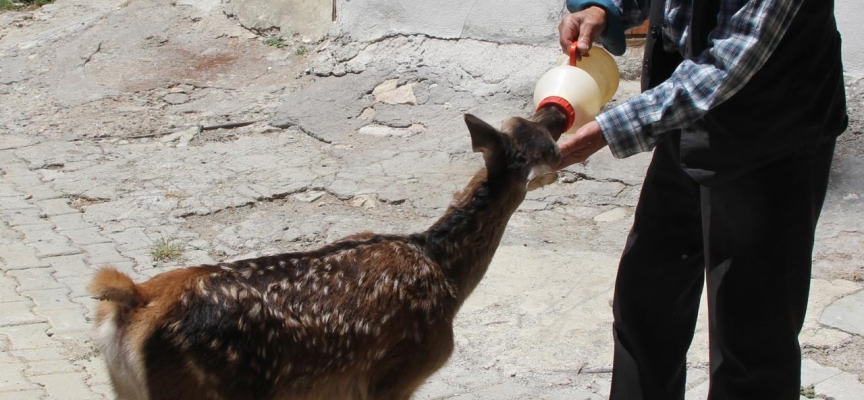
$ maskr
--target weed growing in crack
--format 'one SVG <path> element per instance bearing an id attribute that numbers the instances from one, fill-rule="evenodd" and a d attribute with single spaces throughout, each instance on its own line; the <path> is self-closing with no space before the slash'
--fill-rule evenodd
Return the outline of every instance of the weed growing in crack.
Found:
<path id="1" fill-rule="evenodd" d="M 181 244 L 173 243 L 173 239 L 167 239 L 163 238 L 156 242 L 151 249 L 151 256 L 154 261 L 158 262 L 176 260 L 181 258 L 184 248 Z"/>
<path id="2" fill-rule="evenodd" d="M 303 56 L 309 53 L 309 49 L 305 46 L 303 45 L 301 45 L 295 49 L 295 55 L 299 56 Z"/>
<path id="3" fill-rule="evenodd" d="M 813 399 L 816 398 L 815 387 L 814 385 L 810 385 L 805 387 L 801 387 L 800 394 L 801 396 L 809 399 Z"/>
<path id="4" fill-rule="evenodd" d="M 53 0 L 0 0 L 0 11 L 11 10 L 15 10 L 33 7 L 39 7 L 53 2 Z"/>
<path id="5" fill-rule="evenodd" d="M 280 48 L 280 49 L 288 45 L 287 44 L 282 38 L 278 37 L 270 37 L 263 40 L 263 43 L 268 46 Z"/>

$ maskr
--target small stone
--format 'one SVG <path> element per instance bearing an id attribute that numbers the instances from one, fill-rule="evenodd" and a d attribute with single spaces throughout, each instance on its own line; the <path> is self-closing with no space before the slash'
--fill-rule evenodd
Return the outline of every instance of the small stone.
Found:
<path id="1" fill-rule="evenodd" d="M 179 140 L 177 146 L 178 147 L 185 147 L 200 133 L 202 129 L 199 125 L 180 132 Z"/>
<path id="2" fill-rule="evenodd" d="M 182 136 L 183 132 L 184 131 L 179 131 L 164 136 L 159 139 L 159 142 L 164 143 L 170 143 L 176 141 Z"/>
<path id="3" fill-rule="evenodd" d="M 358 119 L 365 120 L 371 119 L 375 114 L 375 109 L 371 107 L 366 107 L 361 113 L 358 117 Z"/>
<path id="4" fill-rule="evenodd" d="M 376 124 L 370 124 L 359 129 L 358 133 L 362 135 L 378 136 L 383 137 L 409 137 L 426 130 L 426 127 L 421 124 L 414 124 L 406 128 L 394 128 L 389 126 Z"/>
<path id="5" fill-rule="evenodd" d="M 392 80 L 387 80 L 375 87 L 372 94 L 376 96 L 383 93 L 391 91 L 397 88 L 398 79 L 390 79 Z"/>
<path id="6" fill-rule="evenodd" d="M 375 101 L 391 104 L 403 104 L 416 105 L 417 101 L 413 89 L 414 84 L 410 83 L 389 91 L 383 92 L 377 95 Z"/>
<path id="7" fill-rule="evenodd" d="M 326 193 L 321 191 L 311 191 L 309 192 L 305 192 L 296 194 L 291 196 L 296 200 L 307 203 L 311 203 L 316 201 L 322 197 Z"/>
<path id="8" fill-rule="evenodd" d="M 627 217 L 628 213 L 627 208 L 619 207 L 606 212 L 605 212 L 594 217 L 594 221 L 599 222 L 609 222 L 618 221 L 622 220 Z"/>
<path id="9" fill-rule="evenodd" d="M 189 101 L 189 96 L 184 93 L 169 93 L 163 97 L 163 101 L 174 105 L 181 104 L 185 103 Z"/>
<path id="10" fill-rule="evenodd" d="M 360 207 L 368 209 L 375 208 L 379 206 L 380 202 L 377 195 L 378 194 L 372 194 L 363 194 L 354 196 L 351 202 L 351 206 L 356 207 Z"/>

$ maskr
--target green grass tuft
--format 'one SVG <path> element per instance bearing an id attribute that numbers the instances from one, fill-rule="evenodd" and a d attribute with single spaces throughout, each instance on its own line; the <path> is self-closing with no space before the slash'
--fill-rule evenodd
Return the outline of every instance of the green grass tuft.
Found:
<path id="1" fill-rule="evenodd" d="M 53 2 L 53 0 L 0 0 L 0 11 L 12 10 L 16 10 L 31 7 L 39 7 Z"/>
<path id="2" fill-rule="evenodd" d="M 814 385 L 810 385 L 806 387 L 801 387 L 800 394 L 802 396 L 809 399 L 814 399 L 816 398 L 815 387 Z"/>
<path id="3" fill-rule="evenodd" d="M 270 37 L 263 40 L 263 44 L 270 46 L 280 48 L 287 46 L 287 43 L 282 38 L 278 37 Z"/>
<path id="4" fill-rule="evenodd" d="M 155 243 L 151 249 L 151 256 L 153 260 L 157 262 L 175 260 L 180 259 L 184 248 L 181 244 L 172 243 L 171 239 L 163 238 L 156 243 Z"/>

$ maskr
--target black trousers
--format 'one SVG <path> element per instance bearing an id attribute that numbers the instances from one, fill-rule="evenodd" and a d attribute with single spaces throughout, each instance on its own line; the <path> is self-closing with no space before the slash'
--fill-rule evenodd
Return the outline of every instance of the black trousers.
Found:
<path id="1" fill-rule="evenodd" d="M 684 400 L 686 373 L 686 354 L 693 337 L 703 285 L 707 281 L 709 314 L 710 400 L 799 400 L 801 359 L 798 338 L 804 320 L 808 298 L 814 233 L 826 191 L 835 140 L 808 147 L 721 185 L 701 186 L 682 170 L 678 161 L 677 136 L 667 137 L 656 150 L 648 170 L 630 234 L 620 262 L 614 297 L 614 329 L 615 345 L 611 400 Z"/>

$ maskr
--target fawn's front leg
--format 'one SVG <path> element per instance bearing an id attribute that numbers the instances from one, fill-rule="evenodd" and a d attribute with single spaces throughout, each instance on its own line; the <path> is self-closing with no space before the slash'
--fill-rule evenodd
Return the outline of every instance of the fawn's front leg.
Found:
<path id="1" fill-rule="evenodd" d="M 452 353 L 454 345 L 452 327 L 449 323 L 444 326 L 426 333 L 426 340 L 419 344 L 410 339 L 406 342 L 397 346 L 381 361 L 381 365 L 386 365 L 379 377 L 370 386 L 370 399 L 377 400 L 408 400 L 415 391 L 424 383 L 426 379 L 445 364 Z"/>

